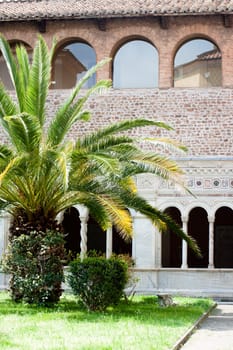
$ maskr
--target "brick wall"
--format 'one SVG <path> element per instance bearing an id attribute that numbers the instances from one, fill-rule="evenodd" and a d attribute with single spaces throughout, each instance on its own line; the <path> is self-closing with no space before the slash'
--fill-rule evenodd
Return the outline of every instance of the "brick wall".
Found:
<path id="1" fill-rule="evenodd" d="M 189 149 L 189 155 L 196 156 L 206 155 L 227 156 L 232 156 L 233 152 L 232 142 L 233 138 L 233 89 L 233 32 L 231 27 L 225 27 L 222 15 L 214 16 L 180 16 L 167 18 L 167 29 L 163 29 L 158 18 L 107 19 L 105 29 L 101 31 L 96 20 L 47 21 L 46 31 L 43 35 L 50 46 L 54 35 L 57 39 L 57 47 L 71 40 L 83 40 L 92 45 L 96 52 L 97 61 L 107 56 L 113 57 L 116 51 L 123 42 L 135 38 L 141 38 L 150 41 L 157 49 L 159 53 L 159 89 L 145 90 L 110 90 L 103 95 L 93 98 L 88 104 L 93 113 L 92 122 L 80 124 L 72 133 L 79 134 L 124 118 L 133 118 L 142 116 L 168 122 L 175 128 L 174 132 L 165 135 L 175 138 L 185 144 Z M 211 40 L 220 48 L 222 55 L 223 88 L 197 89 L 172 89 L 173 73 L 173 58 L 180 45 L 189 39 L 198 37 Z M 34 47 L 38 32 L 37 22 L 12 23 L 0 23 L 0 31 L 10 40 L 21 40 Z M 69 91 L 51 91 L 48 101 L 49 112 L 50 116 L 63 98 L 68 95 Z M 111 78 L 111 63 L 102 68 L 98 73 L 98 78 Z M 143 135 L 153 136 L 155 131 L 149 128 L 143 129 Z M 142 132 L 138 130 L 138 135 Z"/>
<path id="2" fill-rule="evenodd" d="M 96 50 L 97 62 L 105 57 L 113 57 L 120 45 L 128 40 L 138 38 L 147 40 L 153 44 L 157 49 L 159 53 L 159 87 L 166 88 L 173 86 L 173 62 L 175 54 L 180 45 L 191 38 L 204 38 L 212 41 L 218 46 L 222 53 L 222 63 L 223 81 L 222 83 L 224 87 L 233 87 L 233 32 L 232 27 L 225 27 L 222 15 L 216 15 L 212 16 L 183 16 L 167 17 L 167 29 L 163 29 L 161 25 L 158 17 L 111 19 L 106 20 L 105 30 L 100 30 L 97 20 L 46 21 L 46 31 L 43 35 L 50 46 L 51 45 L 53 36 L 57 38 L 57 48 L 66 42 L 74 40 L 82 40 L 90 44 Z M 10 40 L 21 40 L 33 47 L 37 38 L 38 32 L 37 22 L 7 23 L 0 23 L 0 31 Z M 112 78 L 112 70 L 111 63 L 98 72 L 98 78 Z M 233 16 L 230 17 L 233 23 Z"/>
<path id="3" fill-rule="evenodd" d="M 120 90 L 111 89 L 99 96 L 92 97 L 89 101 L 87 108 L 91 110 L 93 116 L 91 121 L 87 123 L 82 122 L 77 125 L 72 132 L 72 136 L 81 135 L 85 132 L 101 127 L 120 120 L 141 117 L 165 121 L 173 127 L 175 131 L 169 132 L 155 133 L 155 128 L 138 129 L 135 135 L 151 136 L 158 135 L 164 135 L 176 139 L 186 145 L 189 148 L 188 155 L 197 156 L 232 156 L 233 152 L 233 89 L 216 88 L 204 89 L 179 89 L 172 88 L 168 89 Z M 50 92 L 48 103 L 48 113 L 51 115 L 63 99 L 70 94 L 68 91 L 61 91 L 58 90 Z"/>

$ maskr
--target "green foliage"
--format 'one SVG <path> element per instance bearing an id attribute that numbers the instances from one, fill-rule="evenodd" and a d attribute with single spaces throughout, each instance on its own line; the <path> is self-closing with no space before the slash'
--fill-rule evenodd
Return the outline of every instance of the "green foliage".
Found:
<path id="1" fill-rule="evenodd" d="M 82 261 L 79 259 L 73 261 L 70 265 L 70 273 L 68 277 L 68 281 L 72 289 L 74 294 L 78 296 L 87 309 L 93 311 L 104 310 L 109 306 L 118 304 L 123 294 L 124 289 L 128 280 L 127 263 L 121 259 L 115 258 L 106 259 L 102 257 L 87 257 Z"/>
<path id="2" fill-rule="evenodd" d="M 67 142 L 67 137 L 72 128 L 79 129 L 80 124 L 88 121 L 91 115 L 84 107 L 91 94 L 100 93 L 111 85 L 110 81 L 100 80 L 90 90 L 83 90 L 81 97 L 79 94 L 84 84 L 98 69 L 110 60 L 106 58 L 89 70 L 77 84 L 65 102 L 60 105 L 48 121 L 46 103 L 49 89 L 55 43 L 50 51 L 43 37 L 39 36 L 34 49 L 32 62 L 29 58 L 26 49 L 22 46 L 17 47 L 15 55 L 6 39 L 0 34 L 0 49 L 7 66 L 15 92 L 15 99 L 0 83 L 0 125 L 5 131 L 10 141 L 7 145 L 0 143 L 0 209 L 4 209 L 17 218 L 19 210 L 32 228 L 38 231 L 38 219 L 44 222 L 41 231 L 51 228 L 45 225 L 51 220 L 55 220 L 58 214 L 64 210 L 78 204 L 88 207 L 90 214 L 104 230 L 114 224 L 123 237 L 131 237 L 133 230 L 132 220 L 126 208 L 131 208 L 145 215 L 161 230 L 169 228 L 188 242 L 193 249 L 197 249 L 191 238 L 187 235 L 165 215 L 137 195 L 135 177 L 139 174 L 151 173 L 160 178 L 182 185 L 182 171 L 174 160 L 167 158 L 167 150 L 183 151 L 184 147 L 176 141 L 160 137 L 139 139 L 133 136 L 135 127 L 151 129 L 149 134 L 156 134 L 157 129 L 172 130 L 170 126 L 162 122 L 140 118 L 125 121 L 123 115 L 121 121 L 83 135 L 75 140 Z M 149 144 L 143 150 L 138 141 Z M 154 151 L 148 151 L 152 143 Z"/>
<path id="3" fill-rule="evenodd" d="M 214 303 L 208 299 L 175 298 L 176 305 L 165 308 L 160 307 L 155 296 L 135 296 L 132 301 L 126 303 L 123 298 L 116 307 L 110 307 L 104 312 L 89 312 L 78 303 L 73 295 L 63 293 L 61 301 L 52 308 L 43 308 L 22 303 L 14 303 L 5 292 L 0 292 L 0 322 L 1 326 L 0 345 L 0 350 L 40 350 L 44 349 L 49 350 L 116 350 L 125 349 L 130 350 L 159 350 L 172 349 L 177 340 L 188 330 L 201 315 Z"/>
<path id="4" fill-rule="evenodd" d="M 8 261 L 8 272 L 12 273 L 11 290 L 13 299 L 42 303 L 49 301 L 56 302 L 60 294 L 61 270 L 57 266 L 62 263 L 54 260 L 60 259 L 60 248 L 40 248 L 48 245 L 44 240 L 49 231 L 56 230 L 56 221 L 57 215 L 68 208 L 80 204 L 88 208 L 90 214 L 104 230 L 114 225 L 123 237 L 131 237 L 133 232 L 132 218 L 126 208 L 131 208 L 147 216 L 160 231 L 169 228 L 188 242 L 193 249 L 198 250 L 191 237 L 187 235 L 166 215 L 152 206 L 137 194 L 135 178 L 138 174 L 150 173 L 162 179 L 182 185 L 182 171 L 174 160 L 167 158 L 167 150 L 181 150 L 185 148 L 175 141 L 162 138 L 149 138 L 139 139 L 135 137 L 134 128 L 145 127 L 150 130 L 149 134 L 157 134 L 156 130 L 161 128 L 169 131 L 171 127 L 162 122 L 140 118 L 129 120 L 123 120 L 83 135 L 81 130 L 79 139 L 66 141 L 72 128 L 79 130 L 80 123 L 87 122 L 91 116 L 89 111 L 85 110 L 86 102 L 92 94 L 99 93 L 111 85 L 110 81 L 100 80 L 90 90 L 83 90 L 82 97 L 78 95 L 86 81 L 102 66 L 110 60 L 103 60 L 89 70 L 77 84 L 65 102 L 61 103 L 54 115 L 47 118 L 47 106 L 52 66 L 52 60 L 55 44 L 49 49 L 44 39 L 40 35 L 34 49 L 31 61 L 24 46 L 19 46 L 14 53 L 6 39 L 0 34 L 0 50 L 5 61 L 14 89 L 14 97 L 0 83 L 0 126 L 4 129 L 9 142 L 0 144 L 0 209 L 10 213 L 13 217 L 12 239 Z M 150 143 L 149 147 L 141 148 L 139 142 Z M 148 151 L 152 143 L 154 151 Z M 164 154 L 159 153 L 164 148 Z M 30 240 L 31 234 L 34 238 Z"/>
<path id="5" fill-rule="evenodd" d="M 63 235 L 57 232 L 51 231 L 47 231 L 46 233 L 34 231 L 27 235 L 22 233 L 19 237 L 13 237 L 9 245 L 7 253 L 5 255 L 2 263 L 4 272 L 5 272 L 11 275 L 10 283 L 11 295 L 13 300 L 42 305 L 50 305 L 58 301 L 62 292 L 61 284 L 64 279 L 63 270 L 62 259 L 64 256 L 64 244 Z"/>

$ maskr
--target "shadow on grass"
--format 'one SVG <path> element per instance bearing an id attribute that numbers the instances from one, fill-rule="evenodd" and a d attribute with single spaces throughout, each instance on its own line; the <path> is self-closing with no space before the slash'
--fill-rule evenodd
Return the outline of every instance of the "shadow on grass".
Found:
<path id="1" fill-rule="evenodd" d="M 42 307 L 21 303 L 16 303 L 11 300 L 7 293 L 0 293 L 0 315 L 10 315 L 12 314 L 22 316 L 46 315 L 51 319 L 56 319 L 59 317 L 65 318 L 70 322 L 76 322 L 80 321 L 89 322 L 117 322 L 121 319 L 132 319 L 138 323 L 167 325 L 165 326 L 177 327 L 181 326 L 185 323 L 194 321 L 204 312 L 209 308 L 212 302 L 206 299 L 177 298 L 175 307 L 173 306 L 162 308 L 158 305 L 157 296 L 136 296 L 130 301 L 123 300 L 116 306 L 110 307 L 103 312 L 88 312 L 81 303 L 77 302 L 75 298 L 71 295 L 64 295 L 59 303 L 53 307 Z"/>

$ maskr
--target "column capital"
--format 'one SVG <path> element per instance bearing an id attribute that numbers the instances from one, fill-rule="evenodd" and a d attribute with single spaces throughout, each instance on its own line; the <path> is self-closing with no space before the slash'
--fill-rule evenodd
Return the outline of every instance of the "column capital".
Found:
<path id="1" fill-rule="evenodd" d="M 83 205 L 75 205 L 75 207 L 79 212 L 79 216 L 81 220 L 83 220 L 88 219 L 89 215 L 89 209 Z"/>
<path id="2" fill-rule="evenodd" d="M 215 219 L 215 215 L 211 214 L 208 214 L 208 222 L 210 223 L 214 223 Z"/>
<path id="3" fill-rule="evenodd" d="M 188 215 L 186 214 L 182 214 L 181 217 L 181 219 L 183 223 L 187 223 L 188 221 Z"/>

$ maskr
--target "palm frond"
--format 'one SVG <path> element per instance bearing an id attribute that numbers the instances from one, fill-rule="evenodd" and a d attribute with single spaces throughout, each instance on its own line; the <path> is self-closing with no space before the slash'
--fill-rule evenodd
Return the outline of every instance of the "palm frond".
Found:
<path id="1" fill-rule="evenodd" d="M 164 123 L 146 119 L 133 119 L 135 120 L 130 120 L 122 121 L 118 123 L 115 123 L 111 125 L 92 133 L 89 135 L 85 136 L 77 141 L 77 147 L 87 147 L 91 144 L 98 143 L 103 139 L 109 136 L 112 136 L 116 134 L 128 131 L 132 129 L 140 127 L 140 128 L 148 126 L 155 126 L 161 128 L 161 127 L 169 130 L 173 129 L 170 126 Z"/>
<path id="2" fill-rule="evenodd" d="M 200 250 L 197 244 L 193 238 L 185 233 L 179 225 L 166 214 L 157 209 L 149 204 L 146 200 L 139 196 L 128 191 L 122 191 L 121 196 L 125 202 L 127 202 L 129 207 L 143 214 L 150 219 L 155 226 L 157 226 L 160 231 L 163 232 L 168 228 L 173 232 L 186 241 L 190 247 L 197 255 L 201 256 Z"/>
<path id="3" fill-rule="evenodd" d="M 50 61 L 51 60 L 49 51 L 47 46 L 43 38 L 40 35 L 38 40 L 33 53 L 33 59 L 30 71 L 25 99 L 25 112 L 26 112 L 37 117 L 39 121 L 41 126 L 43 126 L 45 118 L 45 103 L 50 83 L 51 68 Z"/>
<path id="4" fill-rule="evenodd" d="M 22 101 L 21 107 L 21 111 L 24 111 L 24 104 L 29 77 L 30 70 L 30 66 L 28 54 L 26 48 L 22 45 L 16 47 L 16 54 L 18 70 L 18 96 L 20 100 L 21 101 Z"/>
<path id="5" fill-rule="evenodd" d="M 0 33 L 0 50 L 3 56 L 13 85 L 15 89 L 18 100 L 20 107 L 23 102 L 24 101 L 21 101 L 20 87 L 19 83 L 18 70 L 17 63 L 13 53 L 12 54 L 11 48 L 7 40 Z"/>
<path id="6" fill-rule="evenodd" d="M 18 110 L 15 104 L 10 96 L 2 84 L 1 82 L 0 84 L 0 122 L 3 127 L 7 133 L 9 132 L 8 125 L 4 119 L 5 115 L 6 116 L 14 115 L 18 113 Z"/>
<path id="7" fill-rule="evenodd" d="M 0 171 L 2 171 L 6 167 L 9 162 L 14 156 L 13 152 L 7 145 L 1 144 L 0 145 Z"/>
<path id="8" fill-rule="evenodd" d="M 86 92 L 84 96 L 76 101 L 76 97 L 77 97 L 81 89 L 86 82 L 96 71 L 111 59 L 104 59 L 98 63 L 98 64 L 91 68 L 77 84 L 73 91 L 71 95 L 59 109 L 56 114 L 48 130 L 48 142 L 52 145 L 57 145 L 61 142 L 68 131 L 74 123 L 78 120 L 83 119 L 83 113 L 82 109 L 85 103 L 90 96 L 95 93 L 99 93 L 111 85 L 111 81 L 102 80 L 98 82 L 90 89 Z M 88 118 L 90 115 L 88 113 Z"/>
<path id="9" fill-rule="evenodd" d="M 163 146 L 164 149 L 168 149 L 172 151 L 176 151 L 179 150 L 185 152 L 188 150 L 186 146 L 185 146 L 179 142 L 177 140 L 163 137 L 164 138 L 142 138 L 142 140 L 148 143 L 150 143 L 157 147 L 159 146 Z"/>
<path id="10" fill-rule="evenodd" d="M 22 114 L 7 116 L 3 119 L 8 123 L 9 135 L 10 135 L 12 144 L 16 147 L 18 151 L 23 152 L 33 152 L 35 149 L 38 150 L 42 135 L 42 130 L 39 122 L 36 116 L 25 113 L 20 113 Z"/>

